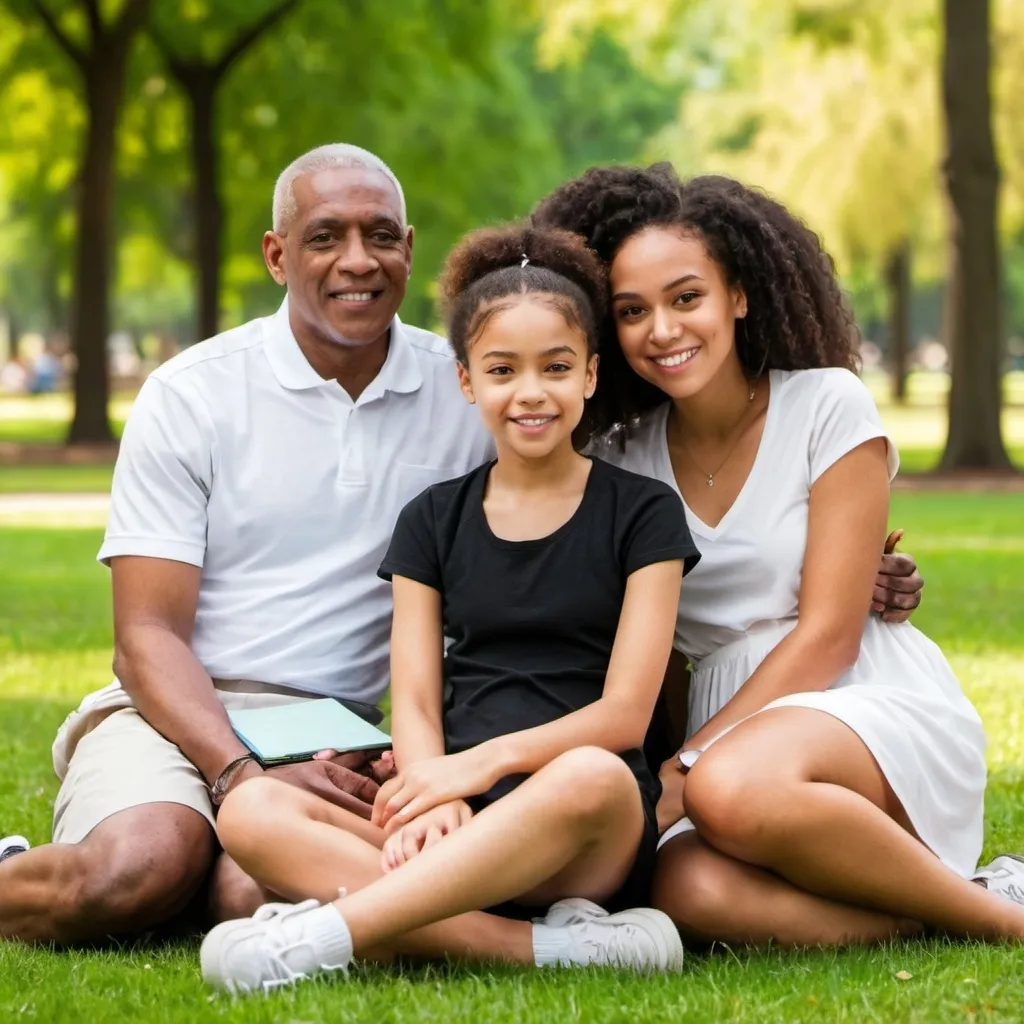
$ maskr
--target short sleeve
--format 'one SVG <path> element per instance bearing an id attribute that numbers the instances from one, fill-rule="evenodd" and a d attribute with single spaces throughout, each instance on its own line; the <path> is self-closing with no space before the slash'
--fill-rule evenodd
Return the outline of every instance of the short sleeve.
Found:
<path id="1" fill-rule="evenodd" d="M 681 559 L 684 563 L 684 576 L 696 565 L 700 558 L 700 553 L 694 543 L 686 521 L 684 507 L 678 495 L 665 485 L 653 480 L 644 480 L 641 490 L 632 506 L 622 538 L 622 562 L 627 576 L 648 565 L 663 561 Z"/>
<path id="2" fill-rule="evenodd" d="M 187 402 L 161 380 L 151 377 L 141 387 L 126 425 L 114 471 L 108 527 L 97 559 L 107 565 L 112 557 L 124 555 L 146 556 L 178 561 L 202 567 L 206 549 L 208 504 L 212 482 L 212 427 L 204 428 Z"/>
<path id="3" fill-rule="evenodd" d="M 441 591 L 441 572 L 436 529 L 431 498 L 431 487 L 404 506 L 397 520 L 390 544 L 378 573 L 381 578 L 390 582 L 396 574 Z"/>
<path id="4" fill-rule="evenodd" d="M 852 372 L 842 369 L 833 369 L 822 372 L 814 409 L 809 449 L 810 481 L 812 485 L 820 476 L 840 459 L 861 444 L 878 437 L 884 438 L 887 443 L 887 465 L 890 480 L 895 476 L 899 466 L 899 456 L 894 444 L 888 437 L 872 396 L 863 381 Z"/>

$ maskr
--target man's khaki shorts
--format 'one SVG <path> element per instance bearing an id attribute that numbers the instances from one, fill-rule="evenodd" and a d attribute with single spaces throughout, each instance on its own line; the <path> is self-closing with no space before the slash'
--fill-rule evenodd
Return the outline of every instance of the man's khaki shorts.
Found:
<path id="1" fill-rule="evenodd" d="M 157 802 L 175 803 L 194 809 L 213 825 L 214 816 L 207 786 L 199 772 L 174 744 L 162 736 L 144 720 L 117 683 L 89 696 L 63 723 L 53 745 L 54 770 L 62 782 L 54 807 L 53 842 L 78 843 L 97 825 L 112 814 L 134 807 Z M 214 680 L 217 694 L 226 709 L 261 708 L 315 699 L 257 682 Z"/>

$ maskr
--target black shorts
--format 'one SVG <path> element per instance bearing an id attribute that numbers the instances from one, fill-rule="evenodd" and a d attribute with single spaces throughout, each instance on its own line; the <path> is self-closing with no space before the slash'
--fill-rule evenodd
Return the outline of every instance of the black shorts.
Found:
<path id="1" fill-rule="evenodd" d="M 650 893 L 659 836 L 655 808 L 649 796 L 638 780 L 638 788 L 644 814 L 644 825 L 638 849 L 629 873 L 620 888 L 608 897 L 600 901 L 600 905 L 611 913 L 632 908 L 649 906 Z M 485 909 L 489 913 L 516 920 L 528 920 L 543 916 L 548 908 L 522 904 L 512 900 Z M 488 795 L 481 797 L 472 797 L 467 801 L 476 814 L 494 800 L 487 799 Z"/>

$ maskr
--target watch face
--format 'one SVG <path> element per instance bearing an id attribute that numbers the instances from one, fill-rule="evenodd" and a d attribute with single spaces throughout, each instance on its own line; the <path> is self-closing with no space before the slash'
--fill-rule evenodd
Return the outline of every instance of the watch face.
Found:
<path id="1" fill-rule="evenodd" d="M 688 769 L 693 767 L 700 755 L 700 750 L 688 750 L 681 752 L 678 756 L 681 766 Z"/>

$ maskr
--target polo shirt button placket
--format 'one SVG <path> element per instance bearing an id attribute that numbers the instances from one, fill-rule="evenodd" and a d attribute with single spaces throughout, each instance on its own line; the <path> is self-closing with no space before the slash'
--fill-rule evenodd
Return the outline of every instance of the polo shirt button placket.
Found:
<path id="1" fill-rule="evenodd" d="M 340 447 L 337 482 L 341 486 L 357 486 L 366 484 L 361 425 L 358 407 L 347 403 L 339 409 Z"/>

